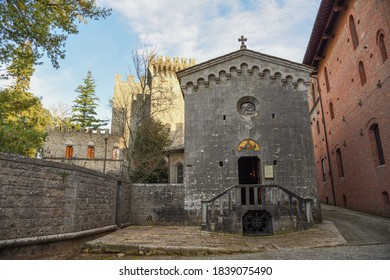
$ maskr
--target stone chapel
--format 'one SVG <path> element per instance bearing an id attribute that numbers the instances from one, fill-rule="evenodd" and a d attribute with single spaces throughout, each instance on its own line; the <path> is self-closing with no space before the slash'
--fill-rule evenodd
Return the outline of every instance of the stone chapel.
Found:
<path id="1" fill-rule="evenodd" d="M 192 224 L 201 224 L 207 228 L 237 232 L 245 231 L 252 232 L 274 232 L 287 228 L 292 216 L 285 218 L 284 210 L 298 213 L 293 222 L 298 225 L 300 212 L 307 206 L 311 212 L 309 220 L 320 220 L 320 206 L 317 195 L 310 121 L 307 103 L 307 88 L 310 82 L 311 67 L 247 49 L 243 39 L 239 50 L 187 68 L 177 72 L 183 95 L 185 112 L 184 163 L 185 210 Z M 312 201 L 310 205 L 304 202 Z"/>
<path id="2" fill-rule="evenodd" d="M 242 36 L 240 50 L 197 64 L 192 60 L 164 57 L 158 57 L 152 61 L 150 71 L 157 74 L 156 82 L 171 88 L 175 96 L 175 105 L 170 115 L 156 116 L 170 127 L 170 131 L 177 136 L 168 153 L 170 183 L 180 183 L 184 199 L 180 212 L 184 214 L 184 224 L 195 225 L 201 224 L 205 229 L 238 233 L 259 234 L 270 234 L 291 228 L 303 228 L 315 221 L 321 221 L 320 206 L 317 194 L 310 120 L 308 109 L 307 90 L 313 68 L 301 64 L 247 49 L 245 43 L 246 39 Z M 130 100 L 137 100 L 135 91 L 129 90 L 125 87 L 136 83 L 131 76 L 127 81 L 122 81 L 118 75 L 115 81 L 114 107 L 113 116 L 118 103 L 123 96 L 134 95 Z M 116 132 L 122 125 L 113 118 L 112 132 Z"/>

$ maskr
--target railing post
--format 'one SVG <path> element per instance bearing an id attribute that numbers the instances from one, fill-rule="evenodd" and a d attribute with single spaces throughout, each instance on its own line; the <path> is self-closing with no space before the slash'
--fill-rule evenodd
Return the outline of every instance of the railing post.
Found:
<path id="1" fill-rule="evenodd" d="M 202 230 L 206 230 L 207 228 L 207 219 L 208 203 L 206 202 L 202 202 L 202 224 L 201 226 Z"/>
<path id="2" fill-rule="evenodd" d="M 271 205 L 273 205 L 277 204 L 276 201 L 274 192 L 274 188 L 272 187 L 271 186 L 269 191 L 270 195 L 270 201 Z"/>
<path id="3" fill-rule="evenodd" d="M 224 212 L 223 214 L 224 210 L 223 212 L 224 208 L 223 210 L 224 206 L 224 201 L 222 196 L 220 199 L 220 216 L 223 216 Z"/>
<path id="4" fill-rule="evenodd" d="M 292 197 L 293 196 L 289 195 L 289 200 L 290 212 L 290 216 L 293 217 L 294 216 L 293 205 Z"/>
<path id="5" fill-rule="evenodd" d="M 209 222 L 214 222 L 215 218 L 214 220 L 215 214 L 215 205 L 213 200 L 211 203 L 211 221 Z"/>
<path id="6" fill-rule="evenodd" d="M 298 219 L 301 223 L 302 219 L 303 210 L 302 207 L 302 201 L 300 198 L 298 201 Z"/>
<path id="7" fill-rule="evenodd" d="M 249 188 L 247 185 L 245 188 L 246 205 L 249 205 L 250 203 L 249 192 Z"/>
<path id="8" fill-rule="evenodd" d="M 253 187 L 254 195 L 254 205 L 258 205 L 258 187 Z"/>
<path id="9" fill-rule="evenodd" d="M 235 188 L 236 192 L 236 205 L 242 205 L 241 196 L 241 188 L 239 187 L 237 187 Z"/>
<path id="10" fill-rule="evenodd" d="M 310 200 L 307 200 L 305 204 L 307 205 L 305 205 L 306 211 L 306 216 L 308 223 L 313 223 L 312 208 L 312 204 Z"/>

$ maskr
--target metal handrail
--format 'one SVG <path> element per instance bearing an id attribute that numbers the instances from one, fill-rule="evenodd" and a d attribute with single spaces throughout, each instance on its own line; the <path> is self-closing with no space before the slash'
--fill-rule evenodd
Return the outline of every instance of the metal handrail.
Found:
<path id="1" fill-rule="evenodd" d="M 275 184 L 270 185 L 264 184 L 249 184 L 243 185 L 245 184 L 241 185 L 234 185 L 230 187 L 214 197 L 208 200 L 203 200 L 200 202 L 205 203 L 211 203 L 224 195 L 230 191 L 235 188 L 255 187 L 258 187 L 263 188 L 268 187 L 273 188 L 277 188 L 298 200 L 305 201 L 309 201 L 312 199 L 307 199 L 303 198 L 296 194 L 290 191 L 279 185 Z"/>

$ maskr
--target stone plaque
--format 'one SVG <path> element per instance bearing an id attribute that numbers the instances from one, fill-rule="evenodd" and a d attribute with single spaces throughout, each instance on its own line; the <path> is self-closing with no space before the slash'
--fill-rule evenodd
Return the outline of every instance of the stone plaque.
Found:
<path id="1" fill-rule="evenodd" d="M 264 168 L 264 173 L 265 179 L 272 179 L 274 178 L 274 174 L 273 165 L 265 165 Z"/>

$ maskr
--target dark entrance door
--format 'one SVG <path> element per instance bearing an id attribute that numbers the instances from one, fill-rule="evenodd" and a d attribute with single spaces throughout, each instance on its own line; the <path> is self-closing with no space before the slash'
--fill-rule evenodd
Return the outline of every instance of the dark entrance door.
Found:
<path id="1" fill-rule="evenodd" d="M 260 161 L 258 157 L 240 157 L 238 161 L 239 184 L 261 184 L 261 178 L 259 170 L 260 170 Z"/>

